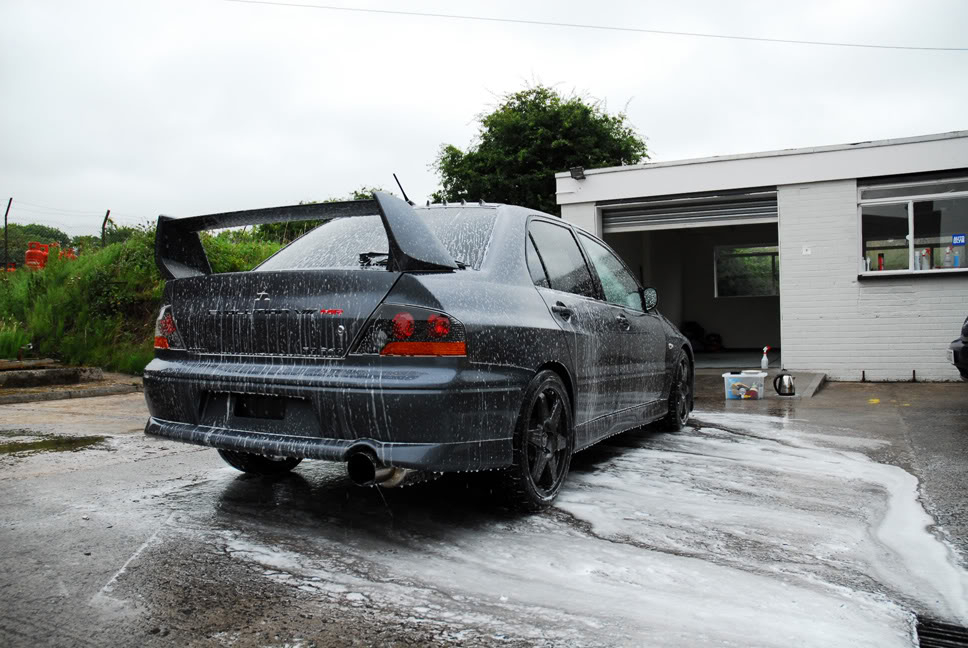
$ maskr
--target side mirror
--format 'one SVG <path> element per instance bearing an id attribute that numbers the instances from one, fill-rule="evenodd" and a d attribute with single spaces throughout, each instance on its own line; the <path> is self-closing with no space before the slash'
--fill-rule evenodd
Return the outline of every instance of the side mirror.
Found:
<path id="1" fill-rule="evenodd" d="M 649 288 L 640 289 L 640 293 L 642 298 L 643 307 L 646 312 L 652 311 L 656 308 L 658 300 L 657 291 L 653 288 L 649 287 Z"/>

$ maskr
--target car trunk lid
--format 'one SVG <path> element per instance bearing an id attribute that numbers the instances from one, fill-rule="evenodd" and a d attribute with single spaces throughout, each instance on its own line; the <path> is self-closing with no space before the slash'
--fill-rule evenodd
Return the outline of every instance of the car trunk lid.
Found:
<path id="1" fill-rule="evenodd" d="M 175 320 L 189 352 L 201 355 L 227 355 L 314 358 L 339 358 L 345 356 L 357 334 L 400 276 L 399 272 L 333 269 L 319 270 L 229 273 L 179 279 L 170 282 L 170 294 Z"/>

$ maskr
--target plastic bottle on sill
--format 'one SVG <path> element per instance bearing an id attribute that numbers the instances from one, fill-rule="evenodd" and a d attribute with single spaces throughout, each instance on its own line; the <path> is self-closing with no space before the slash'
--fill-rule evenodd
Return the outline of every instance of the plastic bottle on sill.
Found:
<path id="1" fill-rule="evenodd" d="M 952 246 L 946 247 L 943 263 L 943 267 L 948 268 L 954 267 L 952 255 Z"/>
<path id="2" fill-rule="evenodd" d="M 763 355 L 761 359 L 761 370 L 767 371 L 769 366 L 769 361 L 767 353 L 770 348 L 769 346 L 765 346 L 763 350 Z"/>

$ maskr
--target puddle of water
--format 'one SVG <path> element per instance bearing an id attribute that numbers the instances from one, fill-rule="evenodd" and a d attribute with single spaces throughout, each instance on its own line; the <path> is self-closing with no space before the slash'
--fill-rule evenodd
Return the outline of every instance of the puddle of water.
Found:
<path id="1" fill-rule="evenodd" d="M 47 452 L 53 452 L 78 451 L 106 440 L 104 436 L 93 436 L 71 437 L 54 436 L 32 441 L 21 441 L 0 443 L 0 455 L 7 455 L 19 453 L 33 454 Z M 2 436 L 14 436 L 5 432 Z"/>

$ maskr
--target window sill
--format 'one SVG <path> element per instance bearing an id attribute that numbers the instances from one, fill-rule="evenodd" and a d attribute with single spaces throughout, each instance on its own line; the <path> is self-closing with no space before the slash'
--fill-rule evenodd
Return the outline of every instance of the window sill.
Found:
<path id="1" fill-rule="evenodd" d="M 943 268 L 939 269 L 915 271 L 913 270 L 901 270 L 879 271 L 864 272 L 858 273 L 858 279 L 865 280 L 873 278 L 905 277 L 920 276 L 929 276 L 934 277 L 948 275 L 968 274 L 968 267 L 964 268 Z"/>

